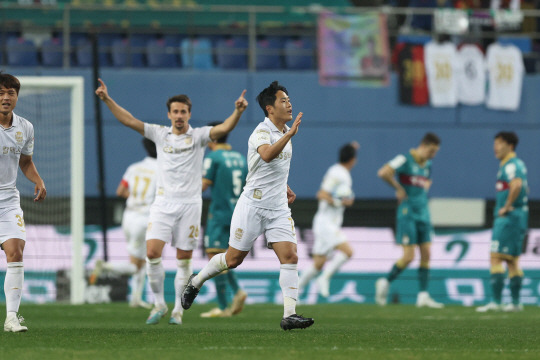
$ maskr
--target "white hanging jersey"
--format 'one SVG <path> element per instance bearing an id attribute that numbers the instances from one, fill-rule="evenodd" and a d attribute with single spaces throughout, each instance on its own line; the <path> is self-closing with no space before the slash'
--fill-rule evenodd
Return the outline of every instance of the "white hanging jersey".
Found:
<path id="1" fill-rule="evenodd" d="M 329 193 L 335 198 L 339 198 L 338 192 L 344 187 L 348 188 L 352 197 L 352 178 L 349 171 L 341 164 L 334 164 L 328 169 L 323 178 L 321 189 Z M 336 206 L 330 205 L 326 200 L 320 200 L 318 204 L 318 209 L 315 217 L 316 221 L 327 220 L 339 227 L 341 227 L 343 220 L 343 215 L 345 210 L 345 206 Z"/>
<path id="2" fill-rule="evenodd" d="M 522 54 L 519 48 L 513 45 L 502 45 L 498 43 L 493 43 L 487 47 L 487 62 L 489 78 L 488 96 L 486 104 L 488 108 L 498 110 L 511 110 L 515 111 L 519 108 L 521 97 L 523 77 L 525 71 Z"/>
<path id="3" fill-rule="evenodd" d="M 257 150 L 261 145 L 267 144 L 271 145 L 278 141 L 290 129 L 286 125 L 283 133 L 273 124 L 268 117 L 255 128 L 248 141 L 248 173 L 245 186 L 242 195 L 247 199 L 248 203 L 256 207 L 275 210 L 288 208 L 287 191 L 287 184 L 292 154 L 292 144 L 290 140 L 280 154 L 274 159 L 268 163 L 261 158 Z"/>
<path id="4" fill-rule="evenodd" d="M 146 157 L 146 158 L 129 166 L 122 178 L 122 183 L 129 191 L 129 195 L 126 202 L 126 210 L 133 211 L 143 214 L 149 214 L 150 205 L 153 203 L 156 191 L 157 165 L 157 159 L 150 157 Z"/>
<path id="5" fill-rule="evenodd" d="M 34 132 L 33 125 L 27 120 L 13 113 L 12 127 L 6 128 L 0 126 L 0 144 L 1 148 L 0 157 L 0 208 L 4 208 L 14 206 L 20 206 L 20 199 L 19 192 L 16 187 L 16 183 L 19 164 L 21 154 L 28 155 L 32 155 L 34 146 Z"/>
<path id="6" fill-rule="evenodd" d="M 144 123 L 144 136 L 151 140 L 156 144 L 157 156 L 157 170 L 156 197 L 162 197 L 168 200 L 173 200 L 180 203 L 195 203 L 202 202 L 202 184 L 201 180 L 202 176 L 202 165 L 206 145 L 211 141 L 210 136 L 211 126 L 196 128 L 189 127 L 187 133 L 180 135 L 176 135 L 172 133 L 172 128 L 159 125 Z"/>
<path id="7" fill-rule="evenodd" d="M 456 73 L 458 66 L 456 46 L 453 43 L 447 42 L 440 44 L 434 41 L 429 41 L 424 48 L 424 57 L 430 100 L 430 104 L 435 107 L 453 107 L 457 105 L 457 78 Z"/>
<path id="8" fill-rule="evenodd" d="M 459 69 L 458 76 L 458 94 L 459 102 L 466 105 L 479 105 L 485 102 L 486 76 L 486 64 L 483 53 L 477 46 L 470 44 L 466 44 L 461 47 L 458 52 Z"/>

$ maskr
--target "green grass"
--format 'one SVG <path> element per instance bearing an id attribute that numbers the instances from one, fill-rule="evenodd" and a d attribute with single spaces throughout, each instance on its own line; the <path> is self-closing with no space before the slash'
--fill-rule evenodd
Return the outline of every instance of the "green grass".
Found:
<path id="1" fill-rule="evenodd" d="M 206 319 L 199 318 L 200 313 L 209 309 L 208 305 L 196 305 L 184 314 L 184 326 L 167 325 L 168 316 L 160 324 L 152 326 L 144 325 L 148 312 L 143 309 L 131 309 L 125 304 L 71 306 L 67 305 L 22 305 L 21 311 L 30 330 L 25 333 L 0 333 L 0 359 L 128 359 L 132 360 L 193 359 L 219 360 L 236 359 L 413 359 L 540 359 L 540 307 L 527 307 L 523 313 L 500 313 L 476 314 L 474 309 L 454 306 L 442 310 L 420 309 L 407 305 L 394 305 L 383 308 L 372 305 L 331 305 L 299 306 L 299 312 L 315 318 L 315 324 L 309 329 L 284 332 L 279 325 L 283 307 L 276 305 L 248 305 L 241 314 L 232 318 Z"/>

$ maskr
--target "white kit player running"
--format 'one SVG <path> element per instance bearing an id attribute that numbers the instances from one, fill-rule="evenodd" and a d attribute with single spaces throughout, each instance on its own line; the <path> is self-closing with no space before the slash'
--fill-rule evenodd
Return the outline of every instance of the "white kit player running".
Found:
<path id="1" fill-rule="evenodd" d="M 296 196 L 287 184 L 292 152 L 291 138 L 297 134 L 302 116 L 300 111 L 290 129 L 286 123 L 292 120 L 292 107 L 286 88 L 274 81 L 257 96 L 257 100 L 267 118 L 257 126 L 248 141 L 248 169 L 247 182 L 234 210 L 231 222 L 228 252 L 215 255 L 199 273 L 191 276 L 182 294 L 182 306 L 186 309 L 190 308 L 204 282 L 216 276 L 227 269 L 235 268 L 241 264 L 249 252 L 258 236 L 264 233 L 270 247 L 274 250 L 281 264 L 279 282 L 283 293 L 284 305 L 284 314 L 280 326 L 285 330 L 308 327 L 315 323 L 313 319 L 296 315 L 296 302 L 298 297 L 297 246 L 294 224 L 288 204 L 293 202 Z"/>
<path id="2" fill-rule="evenodd" d="M 145 237 L 150 209 L 155 197 L 157 177 L 157 156 L 155 143 L 147 138 L 143 138 L 143 144 L 148 155 L 141 161 L 131 164 L 127 169 L 116 191 L 117 196 L 127 199 L 122 221 L 122 227 L 127 243 L 127 248 L 130 258 L 130 262 L 105 262 L 98 259 L 89 280 L 90 285 L 95 284 L 102 272 L 108 273 L 131 276 L 131 298 L 129 303 L 130 307 L 152 308 L 152 305 L 143 300 L 143 293 L 146 277 L 145 261 L 146 255 L 146 244 Z"/>
<path id="3" fill-rule="evenodd" d="M 26 326 L 22 325 L 23 319 L 17 315 L 21 301 L 24 276 L 23 255 L 26 239 L 26 233 L 23 212 L 20 206 L 20 195 L 16 187 L 17 173 L 19 167 L 24 175 L 35 185 L 34 198 L 36 202 L 44 200 L 46 196 L 46 189 L 43 181 L 39 175 L 32 158 L 34 146 L 34 132 L 33 125 L 27 120 L 17 115 L 13 111 L 17 104 L 20 87 L 20 81 L 12 75 L 0 72 L 0 143 L 1 147 L 0 160 L 0 246 L 6 255 L 7 263 L 6 275 L 4 281 L 4 289 L 6 301 L 6 319 L 4 325 L 4 332 L 23 332 L 28 330 Z"/>
<path id="4" fill-rule="evenodd" d="M 157 179 L 156 198 L 151 207 L 148 226 L 146 234 L 147 250 L 146 268 L 150 286 L 154 296 L 154 306 L 146 322 L 150 325 L 159 323 L 160 319 L 169 311 L 164 298 L 164 284 L 165 274 L 162 262 L 162 252 L 165 244 L 169 244 L 175 248 L 178 267 L 174 282 L 175 290 L 175 305 L 168 324 L 177 325 L 182 323 L 183 310 L 180 298 L 183 289 L 192 271 L 191 258 L 198 241 L 202 208 L 202 166 L 205 148 L 208 143 L 221 137 L 233 130 L 248 104 L 244 97 L 246 89 L 235 102 L 235 110 L 221 125 L 192 128 L 188 123 L 191 117 L 191 101 L 187 95 L 177 95 L 168 99 L 167 106 L 171 127 L 150 124 L 142 122 L 116 103 L 109 95 L 105 83 L 100 79 L 100 85 L 95 93 L 108 107 L 116 118 L 124 125 L 133 129 L 154 142 L 157 150 Z"/>
<path id="5" fill-rule="evenodd" d="M 343 146 L 339 153 L 339 163 L 332 165 L 325 174 L 320 189 L 317 194 L 318 204 L 318 209 L 313 220 L 314 243 L 313 250 L 313 263 L 301 274 L 299 282 L 299 290 L 301 294 L 310 281 L 317 276 L 317 284 L 320 295 L 326 298 L 330 295 L 330 278 L 338 271 L 340 267 L 352 257 L 353 251 L 341 229 L 345 207 L 353 206 L 354 194 L 352 190 L 352 178 L 350 172 L 355 165 L 357 160 L 356 151 L 360 147 L 356 141 Z M 321 273 L 328 256 L 333 253 L 333 257 Z"/>

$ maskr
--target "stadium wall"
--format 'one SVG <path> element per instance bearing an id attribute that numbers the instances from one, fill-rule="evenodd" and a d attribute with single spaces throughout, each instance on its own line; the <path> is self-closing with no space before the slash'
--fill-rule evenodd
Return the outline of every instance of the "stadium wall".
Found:
<path id="1" fill-rule="evenodd" d="M 493 137 L 499 130 L 515 130 L 520 138 L 518 154 L 528 164 L 531 199 L 540 199 L 540 168 L 535 165 L 535 154 L 540 154 L 540 104 L 537 99 L 540 92 L 540 75 L 525 76 L 521 108 L 516 112 L 491 111 L 482 106 L 445 109 L 419 108 L 398 105 L 396 77 L 392 77 L 390 86 L 383 88 L 336 88 L 319 86 L 317 72 L 271 72 L 164 70 L 138 70 L 105 68 L 101 73 L 114 99 L 140 119 L 147 122 L 170 124 L 166 116 L 166 99 L 172 95 L 186 92 L 193 101 L 192 126 L 201 126 L 211 121 L 224 119 L 233 111 L 233 102 L 245 87 L 250 105 L 237 128 L 230 136 L 230 144 L 244 154 L 247 150 L 247 140 L 254 127 L 262 120 L 262 113 L 255 100 L 256 94 L 273 80 L 279 80 L 289 89 L 294 113 L 305 112 L 299 135 L 294 138 L 294 154 L 289 183 L 299 198 L 314 198 L 325 170 L 337 160 L 337 150 L 345 142 L 356 140 L 361 144 L 359 163 L 353 170 L 354 190 L 357 196 L 364 199 L 377 199 L 392 198 L 394 193 L 375 175 L 378 168 L 398 153 L 406 151 L 417 144 L 423 134 L 428 131 L 435 131 L 442 138 L 442 147 L 434 163 L 434 184 L 430 195 L 438 197 L 494 198 L 495 177 L 498 165 L 492 151 Z M 144 156 L 139 135 L 121 126 L 107 109 L 103 107 L 105 140 L 106 182 L 107 195 L 112 197 L 126 166 Z M 92 197 L 98 196 L 96 142 L 94 125 L 93 90 L 90 69 L 57 70 L 38 68 L 4 68 L 8 72 L 18 75 L 81 75 L 85 77 L 86 161 L 85 196 Z M 39 151 L 39 134 L 36 134 L 36 151 Z"/>

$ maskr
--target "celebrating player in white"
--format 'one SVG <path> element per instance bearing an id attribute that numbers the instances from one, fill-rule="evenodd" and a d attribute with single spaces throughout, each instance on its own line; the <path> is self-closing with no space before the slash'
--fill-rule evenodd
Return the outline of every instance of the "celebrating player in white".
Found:
<path id="1" fill-rule="evenodd" d="M 248 169 L 247 182 L 234 210 L 231 222 L 228 252 L 215 255 L 199 273 L 190 277 L 182 295 L 182 307 L 189 309 L 203 284 L 207 280 L 230 268 L 235 268 L 240 265 L 249 252 L 258 236 L 265 233 L 269 245 L 275 252 L 281 264 L 279 282 L 284 298 L 284 315 L 280 326 L 285 330 L 310 327 L 315 321 L 311 318 L 305 318 L 296 314 L 296 303 L 298 296 L 297 245 L 294 224 L 288 204 L 293 202 L 296 196 L 287 184 L 292 152 L 291 138 L 297 134 L 302 116 L 301 111 L 297 116 L 291 128 L 285 124 L 292 120 L 292 107 L 286 88 L 274 81 L 256 97 L 266 117 L 264 121 L 258 125 L 250 137 L 248 144 Z"/>
<path id="2" fill-rule="evenodd" d="M 35 184 L 34 201 L 42 201 L 46 196 L 46 189 L 43 181 L 39 175 L 32 158 L 34 143 L 34 132 L 33 125 L 27 120 L 17 115 L 13 111 L 17 103 L 20 86 L 19 80 L 14 76 L 0 72 L 0 130 L 0 142 L 1 146 L 0 161 L 0 247 L 4 250 L 7 260 L 7 269 L 4 284 L 7 316 L 4 325 L 4 332 L 26 332 L 28 327 L 21 325 L 22 317 L 17 316 L 21 300 L 24 277 L 23 252 L 25 246 L 26 236 L 23 212 L 20 206 L 20 197 L 16 185 L 18 166 L 27 178 Z"/>
<path id="3" fill-rule="evenodd" d="M 332 259 L 317 280 L 319 293 L 326 298 L 330 293 L 330 280 L 343 264 L 351 258 L 353 252 L 341 230 L 345 208 L 351 206 L 354 201 L 354 194 L 352 190 L 352 179 L 349 171 L 357 164 L 356 151 L 360 147 L 356 141 L 343 146 L 340 150 L 339 157 L 339 163 L 332 165 L 325 174 L 320 189 L 317 194 L 318 204 L 318 209 L 313 220 L 313 228 L 315 240 L 313 250 L 313 264 L 302 273 L 299 282 L 300 293 L 314 277 L 320 273 L 327 260 L 328 255 L 334 252 Z"/>
<path id="4" fill-rule="evenodd" d="M 146 252 L 146 243 L 145 238 L 150 208 L 154 200 L 156 191 L 157 155 L 155 143 L 147 138 L 143 138 L 143 144 L 148 155 L 142 160 L 130 165 L 124 174 L 116 192 L 118 196 L 127 199 L 122 221 L 122 227 L 127 243 L 127 248 L 130 258 L 130 263 L 106 262 L 98 260 L 89 281 L 93 285 L 102 272 L 132 276 L 131 283 L 131 292 L 130 307 L 152 308 L 150 304 L 146 303 L 142 298 L 146 276 L 145 262 Z"/>
<path id="5" fill-rule="evenodd" d="M 193 251 L 196 247 L 199 234 L 202 206 L 201 190 L 202 166 L 205 148 L 208 142 L 219 138 L 233 130 L 248 104 L 244 97 L 246 89 L 235 102 L 235 110 L 222 124 L 212 127 L 192 128 L 188 122 L 191 117 L 191 101 L 187 95 L 172 96 L 167 102 L 168 114 L 172 126 L 168 127 L 145 123 L 137 119 L 125 109 L 118 105 L 108 94 L 107 87 L 100 78 L 100 85 L 95 93 L 107 105 L 113 114 L 122 124 L 135 130 L 156 143 L 158 168 L 157 179 L 156 198 L 151 208 L 146 236 L 147 246 L 147 273 L 150 286 L 154 295 L 154 306 L 146 322 L 148 324 L 157 324 L 168 310 L 164 297 L 164 282 L 165 274 L 161 257 L 164 246 L 167 242 L 176 249 L 177 264 L 178 268 L 175 279 L 175 305 L 168 324 L 178 325 L 182 323 L 183 309 L 179 298 L 192 270 L 191 260 Z"/>

